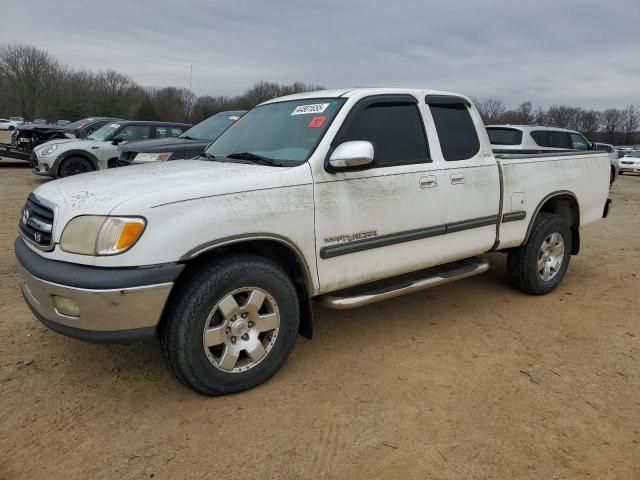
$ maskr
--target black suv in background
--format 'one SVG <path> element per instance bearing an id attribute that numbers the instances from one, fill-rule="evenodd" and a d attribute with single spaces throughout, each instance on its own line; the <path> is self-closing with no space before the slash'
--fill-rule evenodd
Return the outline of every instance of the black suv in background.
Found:
<path id="1" fill-rule="evenodd" d="M 188 159 L 194 158 L 204 151 L 205 147 L 217 138 L 247 112 L 245 110 L 221 112 L 199 123 L 177 137 L 129 142 L 121 147 L 121 152 L 118 162 L 118 166 L 124 166 L 132 164 L 139 164 L 157 161 Z"/>

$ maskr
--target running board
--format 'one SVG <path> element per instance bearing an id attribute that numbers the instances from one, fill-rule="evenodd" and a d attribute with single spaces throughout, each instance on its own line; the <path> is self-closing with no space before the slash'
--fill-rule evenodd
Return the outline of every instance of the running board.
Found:
<path id="1" fill-rule="evenodd" d="M 482 257 L 475 257 L 464 261 L 449 264 L 415 273 L 394 278 L 372 284 L 360 286 L 320 296 L 316 300 L 325 307 L 335 309 L 351 309 L 431 288 L 461 279 L 484 273 L 489 269 L 489 262 Z M 387 283 L 381 288 L 374 289 L 377 283 Z"/>

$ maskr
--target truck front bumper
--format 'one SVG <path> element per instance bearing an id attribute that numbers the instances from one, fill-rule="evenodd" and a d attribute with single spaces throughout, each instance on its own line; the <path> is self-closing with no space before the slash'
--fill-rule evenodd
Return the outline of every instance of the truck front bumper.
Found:
<path id="1" fill-rule="evenodd" d="M 147 268 L 99 268 L 46 259 L 28 248 L 22 239 L 18 238 L 15 244 L 15 253 L 21 267 L 23 278 L 20 285 L 25 301 L 36 317 L 48 328 L 64 335 L 95 343 L 127 343 L 153 337 L 175 280 L 184 268 L 184 265 L 166 265 Z"/>

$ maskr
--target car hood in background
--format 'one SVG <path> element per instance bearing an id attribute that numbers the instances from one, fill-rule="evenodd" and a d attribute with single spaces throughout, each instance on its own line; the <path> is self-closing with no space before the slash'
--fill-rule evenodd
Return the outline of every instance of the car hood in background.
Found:
<path id="1" fill-rule="evenodd" d="M 186 149 L 192 150 L 201 148 L 203 150 L 212 141 L 208 140 L 189 140 L 182 138 L 177 138 L 170 138 L 147 140 L 141 140 L 129 142 L 121 147 L 122 151 L 134 152 L 139 153 L 143 152 L 148 153 L 156 153 L 177 152 Z"/>

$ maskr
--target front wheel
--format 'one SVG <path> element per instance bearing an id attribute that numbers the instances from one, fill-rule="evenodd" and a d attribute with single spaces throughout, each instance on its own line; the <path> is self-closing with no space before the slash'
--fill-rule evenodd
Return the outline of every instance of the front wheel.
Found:
<path id="1" fill-rule="evenodd" d="M 527 243 L 510 252 L 508 256 L 507 267 L 507 272 L 510 282 L 518 289 L 526 293 L 537 295 L 547 294 L 556 288 L 563 278 L 569 265 L 572 248 L 572 238 L 570 228 L 562 217 L 553 214 L 541 213 L 536 219 Z"/>
<path id="2" fill-rule="evenodd" d="M 200 393 L 213 396 L 246 390 L 264 382 L 273 376 L 283 365 L 294 345 L 297 335 L 300 315 L 298 298 L 292 281 L 278 265 L 265 258 L 246 254 L 220 258 L 191 272 L 188 277 L 177 286 L 159 331 L 163 355 L 170 370 L 179 381 Z"/>
<path id="3" fill-rule="evenodd" d="M 94 170 L 93 164 L 87 159 L 79 156 L 71 157 L 64 160 L 60 166 L 58 173 L 60 177 L 66 177 L 78 174 L 89 172 Z"/>

